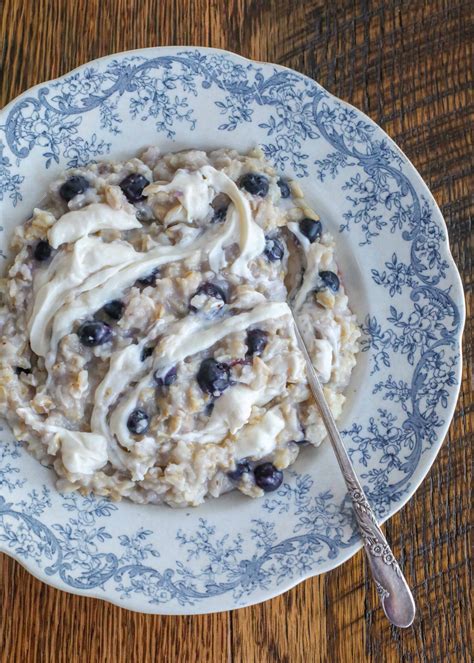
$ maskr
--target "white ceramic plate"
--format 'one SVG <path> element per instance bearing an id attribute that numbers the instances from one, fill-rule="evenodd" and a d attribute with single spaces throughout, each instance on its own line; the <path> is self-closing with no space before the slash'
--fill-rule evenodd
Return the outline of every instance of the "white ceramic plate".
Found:
<path id="1" fill-rule="evenodd" d="M 430 468 L 445 435 L 456 401 L 460 378 L 460 340 L 464 318 L 463 294 L 459 276 L 450 254 L 445 225 L 437 205 L 416 170 L 386 134 L 364 114 L 332 96 L 314 81 L 281 66 L 253 62 L 223 51 L 201 48 L 169 47 L 128 52 L 96 60 L 63 77 L 27 91 L 3 109 L 0 119 L 0 188 L 3 258 L 7 257 L 10 228 L 26 220 L 45 189 L 62 169 L 98 159 L 125 157 L 152 143 L 167 151 L 195 147 L 206 149 L 227 146 L 244 151 L 258 144 L 283 174 L 299 178 L 307 197 L 337 240 L 338 258 L 350 299 L 363 331 L 362 351 L 350 386 L 341 427 L 354 464 L 380 521 L 386 520 L 408 501 Z M 56 493 L 53 473 L 29 456 L 5 428 L 0 445 L 0 549 L 19 560 L 33 575 L 58 588 L 103 599 L 142 612 L 185 614 L 225 610 L 258 602 L 279 594 L 309 576 L 329 571 L 352 556 L 360 547 L 344 485 L 329 443 L 303 452 L 278 491 L 258 501 L 234 492 L 195 509 L 179 510 Z"/>

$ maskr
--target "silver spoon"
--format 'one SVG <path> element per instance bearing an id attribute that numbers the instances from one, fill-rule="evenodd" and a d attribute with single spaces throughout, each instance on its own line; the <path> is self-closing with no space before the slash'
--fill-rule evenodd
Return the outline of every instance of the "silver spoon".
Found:
<path id="1" fill-rule="evenodd" d="M 296 316 L 292 311 L 297 340 L 306 361 L 308 380 L 312 392 L 322 417 L 351 498 L 358 527 L 362 537 L 368 561 L 385 614 L 391 623 L 399 627 L 407 627 L 412 624 L 415 614 L 415 603 L 410 589 L 398 563 L 385 537 L 377 523 L 375 516 L 358 479 L 351 461 L 345 448 L 331 412 L 323 393 L 321 385 L 300 330 Z"/>

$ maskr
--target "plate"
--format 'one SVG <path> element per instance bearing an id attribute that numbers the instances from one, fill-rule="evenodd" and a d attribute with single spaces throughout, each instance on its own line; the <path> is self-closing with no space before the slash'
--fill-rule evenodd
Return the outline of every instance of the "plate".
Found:
<path id="1" fill-rule="evenodd" d="M 388 519 L 410 499 L 432 464 L 448 428 L 459 389 L 461 367 L 460 344 L 464 316 L 463 289 L 449 249 L 445 223 L 430 192 L 409 160 L 376 124 L 358 110 L 334 97 L 312 80 L 285 67 L 250 61 L 219 49 L 168 47 L 127 52 L 95 60 L 60 78 L 27 91 L 3 109 L 0 119 L 1 260 L 5 261 L 11 228 L 27 219 L 48 185 L 62 169 L 100 159 L 125 157 L 152 143 L 166 151 L 195 147 L 209 149 L 226 146 L 245 151 L 260 143 L 268 159 L 285 175 L 299 179 L 309 201 L 336 237 L 339 266 L 363 333 L 361 353 L 348 390 L 348 399 L 340 425 L 351 457 L 380 523 Z M 0 447 L 0 549 L 23 564 L 33 575 L 60 589 L 104 599 L 136 611 L 169 614 L 205 613 L 241 607 L 276 596 L 307 577 L 329 571 L 349 558 L 361 547 L 345 486 L 329 443 L 302 453 L 277 492 L 255 501 L 234 492 L 193 509 L 175 510 L 162 506 L 116 503 L 100 498 L 57 493 L 52 471 L 32 459 L 4 426 Z"/>

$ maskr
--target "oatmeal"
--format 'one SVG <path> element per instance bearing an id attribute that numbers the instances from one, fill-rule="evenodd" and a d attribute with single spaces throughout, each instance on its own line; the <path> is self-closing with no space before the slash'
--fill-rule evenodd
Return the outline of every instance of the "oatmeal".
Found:
<path id="1" fill-rule="evenodd" d="M 297 345 L 287 302 L 289 277 L 295 274 L 298 286 L 293 306 L 334 416 L 339 416 L 357 350 L 358 330 L 334 259 L 334 241 L 317 215 L 308 206 L 298 183 L 281 179 L 258 149 L 245 156 L 227 148 L 207 153 L 195 150 L 166 154 L 153 147 L 124 163 L 104 162 L 68 171 L 54 184 L 29 221 L 15 230 L 12 246 L 15 258 L 2 285 L 0 377 L 0 412 L 33 455 L 44 464 L 54 465 L 59 489 L 175 506 L 195 505 L 235 488 L 254 498 L 281 486 L 284 470 L 295 461 L 303 445 L 319 445 L 326 431 L 307 386 L 304 359 Z"/>

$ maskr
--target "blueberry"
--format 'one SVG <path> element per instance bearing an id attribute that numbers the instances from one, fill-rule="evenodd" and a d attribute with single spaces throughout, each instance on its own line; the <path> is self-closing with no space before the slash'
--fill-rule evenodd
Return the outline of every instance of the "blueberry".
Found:
<path id="1" fill-rule="evenodd" d="M 340 286 L 339 278 L 334 272 L 330 271 L 323 271 L 319 273 L 317 285 L 315 289 L 317 291 L 323 290 L 329 288 L 332 292 L 337 292 Z"/>
<path id="2" fill-rule="evenodd" d="M 129 430 L 132 434 L 139 435 L 143 434 L 148 430 L 149 424 L 149 418 L 147 414 L 144 410 L 138 408 L 133 410 L 129 416 L 127 422 L 127 426 Z"/>
<path id="3" fill-rule="evenodd" d="M 113 320 L 120 320 L 123 314 L 125 307 L 124 303 L 120 300 L 116 299 L 118 300 L 113 300 L 105 304 L 103 307 L 104 312 Z"/>
<path id="4" fill-rule="evenodd" d="M 137 280 L 138 285 L 147 286 L 154 285 L 156 281 L 156 278 L 159 272 L 159 269 L 154 269 L 151 273 L 144 277 Z"/>
<path id="5" fill-rule="evenodd" d="M 84 177 L 80 175 L 76 175 L 71 177 L 62 184 L 59 190 L 59 195 L 67 202 L 73 199 L 76 195 L 84 193 L 91 186 L 88 180 Z"/>
<path id="6" fill-rule="evenodd" d="M 237 463 L 236 464 L 235 470 L 228 472 L 227 475 L 232 481 L 240 481 L 244 473 L 250 473 L 252 468 L 249 461 L 245 460 Z"/>
<path id="7" fill-rule="evenodd" d="M 132 173 L 126 177 L 121 181 L 119 186 L 129 202 L 133 203 L 141 201 L 144 198 L 143 193 L 144 188 L 150 184 L 149 180 L 142 175 L 136 173 Z"/>
<path id="8" fill-rule="evenodd" d="M 261 355 L 265 348 L 268 342 L 268 333 L 260 329 L 253 329 L 248 331 L 246 341 L 247 346 L 248 350 L 246 356 Z"/>
<path id="9" fill-rule="evenodd" d="M 205 301 L 201 307 L 201 302 L 192 303 L 195 298 L 203 295 L 207 298 L 209 298 L 220 300 L 224 305 L 227 300 L 226 294 L 223 289 L 216 285 L 210 282 L 205 282 L 200 285 L 196 291 L 192 296 L 190 301 L 189 308 L 191 311 L 195 312 L 204 307 Z"/>
<path id="10" fill-rule="evenodd" d="M 284 248 L 282 243 L 279 239 L 275 238 L 268 238 L 267 236 L 266 240 L 264 252 L 265 255 L 269 261 L 274 262 L 282 260 L 284 253 Z"/>
<path id="11" fill-rule="evenodd" d="M 314 220 L 310 218 L 305 218 L 300 221 L 299 228 L 302 234 L 307 237 L 310 243 L 312 243 L 320 239 L 322 234 L 322 223 L 318 220 Z"/>
<path id="12" fill-rule="evenodd" d="M 203 391 L 214 396 L 218 396 L 230 386 L 230 369 L 226 364 L 220 363 L 211 357 L 202 361 L 196 377 L 198 384 Z"/>
<path id="13" fill-rule="evenodd" d="M 283 482 L 283 472 L 279 470 L 270 462 L 266 462 L 254 468 L 255 484 L 266 492 L 271 492 L 277 490 Z"/>
<path id="14" fill-rule="evenodd" d="M 15 374 L 18 376 L 22 374 L 31 374 L 31 372 L 32 372 L 30 368 L 25 368 L 18 366 L 14 368 Z"/>
<path id="15" fill-rule="evenodd" d="M 153 354 L 154 348 L 152 347 L 145 347 L 142 349 L 141 356 L 141 361 L 145 361 L 148 358 Z"/>
<path id="16" fill-rule="evenodd" d="M 269 188 L 269 182 L 267 177 L 261 174 L 255 173 L 247 173 L 240 178 L 238 185 L 249 193 L 256 196 L 263 197 L 267 195 Z"/>
<path id="17" fill-rule="evenodd" d="M 215 406 L 215 403 L 211 401 L 207 403 L 204 409 L 204 414 L 209 417 L 211 416 Z"/>
<path id="18" fill-rule="evenodd" d="M 100 321 L 85 321 L 79 328 L 77 333 L 82 344 L 88 347 L 92 347 L 104 344 L 110 340 L 112 336 L 112 331 L 109 325 Z"/>
<path id="19" fill-rule="evenodd" d="M 167 387 L 173 384 L 177 379 L 177 367 L 173 367 L 164 375 L 159 375 L 157 370 L 154 375 L 154 379 L 158 387 Z"/>
<path id="20" fill-rule="evenodd" d="M 277 181 L 277 184 L 280 190 L 281 197 L 282 199 L 286 199 L 290 197 L 291 193 L 289 185 L 286 180 L 285 180 L 281 178 Z"/>
<path id="21" fill-rule="evenodd" d="M 36 245 L 33 254 L 34 258 L 38 261 L 44 261 L 50 258 L 52 252 L 52 248 L 49 243 L 45 240 L 40 240 Z"/>
<path id="22" fill-rule="evenodd" d="M 227 300 L 226 294 L 223 289 L 219 286 L 209 282 L 201 284 L 195 294 L 204 294 L 210 297 L 221 299 L 226 304 Z"/>
<path id="23" fill-rule="evenodd" d="M 214 210 L 214 214 L 211 223 L 220 223 L 226 220 L 227 210 L 228 210 L 228 206 L 223 206 L 225 207 L 220 207 Z"/>

